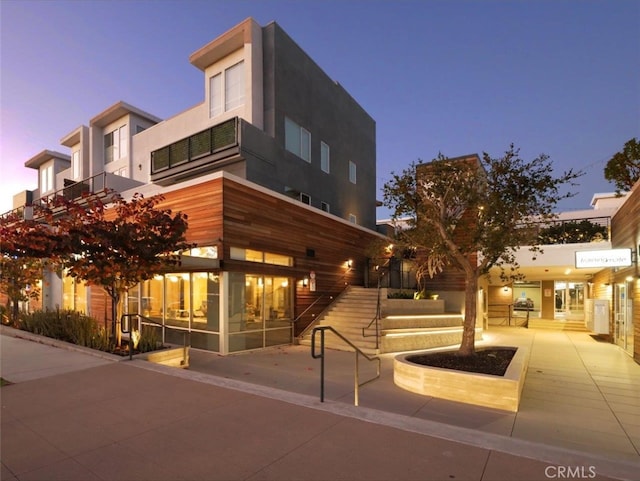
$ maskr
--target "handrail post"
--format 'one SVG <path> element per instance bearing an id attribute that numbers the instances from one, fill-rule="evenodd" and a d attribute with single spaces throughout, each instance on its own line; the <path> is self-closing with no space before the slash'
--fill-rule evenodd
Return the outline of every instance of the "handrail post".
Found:
<path id="1" fill-rule="evenodd" d="M 324 403 L 324 373 L 325 367 L 324 363 L 325 351 L 325 337 L 323 328 L 317 327 L 313 329 L 311 337 L 311 354 L 314 359 L 320 358 L 321 362 L 320 373 L 320 401 Z M 321 335 L 320 353 L 318 356 L 316 353 L 315 346 L 316 334 L 319 330 Z"/>
<path id="2" fill-rule="evenodd" d="M 354 405 L 357 406 L 359 405 L 359 370 L 358 355 L 358 351 L 355 351 L 355 360 L 354 389 Z"/>

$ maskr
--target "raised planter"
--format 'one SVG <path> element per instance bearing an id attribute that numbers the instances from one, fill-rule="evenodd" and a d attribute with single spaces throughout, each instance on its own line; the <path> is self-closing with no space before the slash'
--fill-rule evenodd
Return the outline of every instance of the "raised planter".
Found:
<path id="1" fill-rule="evenodd" d="M 189 354 L 190 346 L 184 347 L 176 347 L 158 351 L 151 352 L 144 355 L 143 358 L 150 362 L 166 365 L 167 366 L 183 368 L 185 369 L 189 368 Z"/>
<path id="2" fill-rule="evenodd" d="M 518 347 L 514 356 L 510 363 L 504 376 L 498 376 L 426 366 L 406 361 L 407 356 L 415 355 L 416 353 L 399 355 L 394 358 L 394 383 L 404 389 L 422 395 L 514 412 L 518 410 L 520 398 L 528 364 L 529 356 L 528 348 Z M 511 346 L 503 348 L 513 349 Z"/>
<path id="3" fill-rule="evenodd" d="M 398 315 L 407 316 L 414 315 L 443 314 L 445 311 L 445 301 L 441 300 L 421 299 L 422 300 L 406 299 L 381 299 L 381 313 L 383 317 Z"/>

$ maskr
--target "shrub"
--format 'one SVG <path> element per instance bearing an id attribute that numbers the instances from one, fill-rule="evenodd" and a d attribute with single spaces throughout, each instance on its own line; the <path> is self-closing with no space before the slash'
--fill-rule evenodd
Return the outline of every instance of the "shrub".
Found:
<path id="1" fill-rule="evenodd" d="M 415 293 L 416 292 L 412 291 L 399 290 L 394 292 L 389 292 L 387 297 L 390 299 L 414 299 L 415 297 Z"/>
<path id="2" fill-rule="evenodd" d="M 54 311 L 46 310 L 21 315 L 19 327 L 26 331 L 86 347 L 108 351 L 112 348 L 109 336 L 104 327 L 100 326 L 96 320 L 84 314 L 69 310 L 58 310 Z"/>

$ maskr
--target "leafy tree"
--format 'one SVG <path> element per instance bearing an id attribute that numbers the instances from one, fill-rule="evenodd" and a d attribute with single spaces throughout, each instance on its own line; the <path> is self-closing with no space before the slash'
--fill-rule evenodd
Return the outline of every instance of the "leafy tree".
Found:
<path id="1" fill-rule="evenodd" d="M 41 222 L 29 218 L 25 219 L 22 212 L 13 211 L 0 217 L 0 292 L 6 295 L 6 309 L 9 314 L 9 319 L 13 324 L 17 321 L 19 303 L 32 299 L 37 300 L 40 294 L 38 283 L 42 278 L 42 273 L 46 263 L 44 258 L 48 257 L 55 246 L 59 246 L 63 237 L 57 232 Z M 38 211 L 40 216 L 44 216 L 44 212 Z"/>
<path id="2" fill-rule="evenodd" d="M 184 240 L 188 225 L 186 215 L 180 212 L 173 214 L 171 210 L 156 207 L 165 198 L 160 195 L 147 198 L 140 194 L 135 194 L 129 202 L 118 195 L 112 196 L 108 205 L 96 197 L 88 197 L 82 201 L 66 201 L 66 213 L 58 221 L 58 227 L 68 234 L 72 255 L 66 256 L 62 263 L 67 270 L 67 275 L 89 283 L 102 286 L 111 297 L 116 307 L 115 311 L 117 344 L 122 343 L 119 323 L 124 311 L 124 304 L 129 289 L 180 263 L 178 253 L 193 247 Z"/>
<path id="3" fill-rule="evenodd" d="M 539 243 L 545 245 L 571 243 L 585 243 L 602 240 L 606 240 L 608 237 L 607 227 L 602 225 L 596 224 L 585 219 L 579 222 L 575 221 L 556 222 L 551 225 L 540 230 L 538 237 Z"/>
<path id="4" fill-rule="evenodd" d="M 623 191 L 629 191 L 640 178 L 640 145 L 636 138 L 632 138 L 624 144 L 622 151 L 618 152 L 607 162 L 604 172 L 607 180 L 614 183 L 616 187 L 616 191 L 619 195 Z"/>
<path id="5" fill-rule="evenodd" d="M 400 174 L 392 173 L 392 179 L 383 187 L 384 205 L 391 209 L 395 220 L 408 218 L 408 228 L 397 231 L 395 245 L 415 248 L 418 274 L 433 276 L 447 268 L 463 271 L 465 279 L 465 314 L 462 341 L 459 350 L 459 355 L 471 355 L 475 353 L 476 296 L 479 278 L 495 266 L 500 266 L 503 278 L 518 278 L 515 252 L 522 246 L 530 246 L 531 251 L 539 250 L 534 227 L 539 222 L 555 218 L 554 209 L 560 200 L 572 196 L 572 193 L 561 193 L 559 189 L 566 184 L 576 185 L 572 182 L 582 174 L 569 169 L 557 178 L 552 175 L 552 163 L 544 153 L 531 161 L 522 160 L 513 143 L 501 158 L 493 158 L 484 152 L 481 160 L 477 156 L 449 159 L 441 155 L 429 163 L 413 163 Z"/>
<path id="6" fill-rule="evenodd" d="M 98 197 L 86 194 L 77 199 L 67 199 L 62 196 L 56 198 L 49 204 L 39 208 L 33 221 L 14 218 L 4 223 L 0 222 L 2 229 L 2 253 L 6 259 L 48 258 L 53 263 L 67 270 L 67 275 L 90 284 L 102 286 L 113 300 L 115 311 L 117 344 L 122 343 L 119 323 L 124 310 L 124 303 L 128 289 L 178 264 L 179 256 L 175 253 L 193 247 L 184 240 L 188 225 L 186 215 L 157 207 L 164 198 L 159 195 L 148 198 L 136 193 L 129 202 L 116 193 L 109 193 L 107 204 Z"/>
<path id="7" fill-rule="evenodd" d="M 42 279 L 43 267 L 43 260 L 32 258 L 20 258 L 7 256 L 3 254 L 0 257 L 0 291 L 7 296 L 6 309 L 11 323 L 15 323 L 18 318 L 19 303 L 33 299 L 38 300 L 41 292 L 37 282 Z"/>

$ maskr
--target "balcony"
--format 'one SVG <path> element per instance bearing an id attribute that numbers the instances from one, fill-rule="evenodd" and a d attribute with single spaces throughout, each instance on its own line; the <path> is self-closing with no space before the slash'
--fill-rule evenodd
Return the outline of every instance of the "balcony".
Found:
<path id="1" fill-rule="evenodd" d="M 231 159 L 239 155 L 239 119 L 236 117 L 211 127 L 159 149 L 151 152 L 151 181 L 161 185 L 169 185 L 213 170 L 219 167 L 222 161 Z"/>

